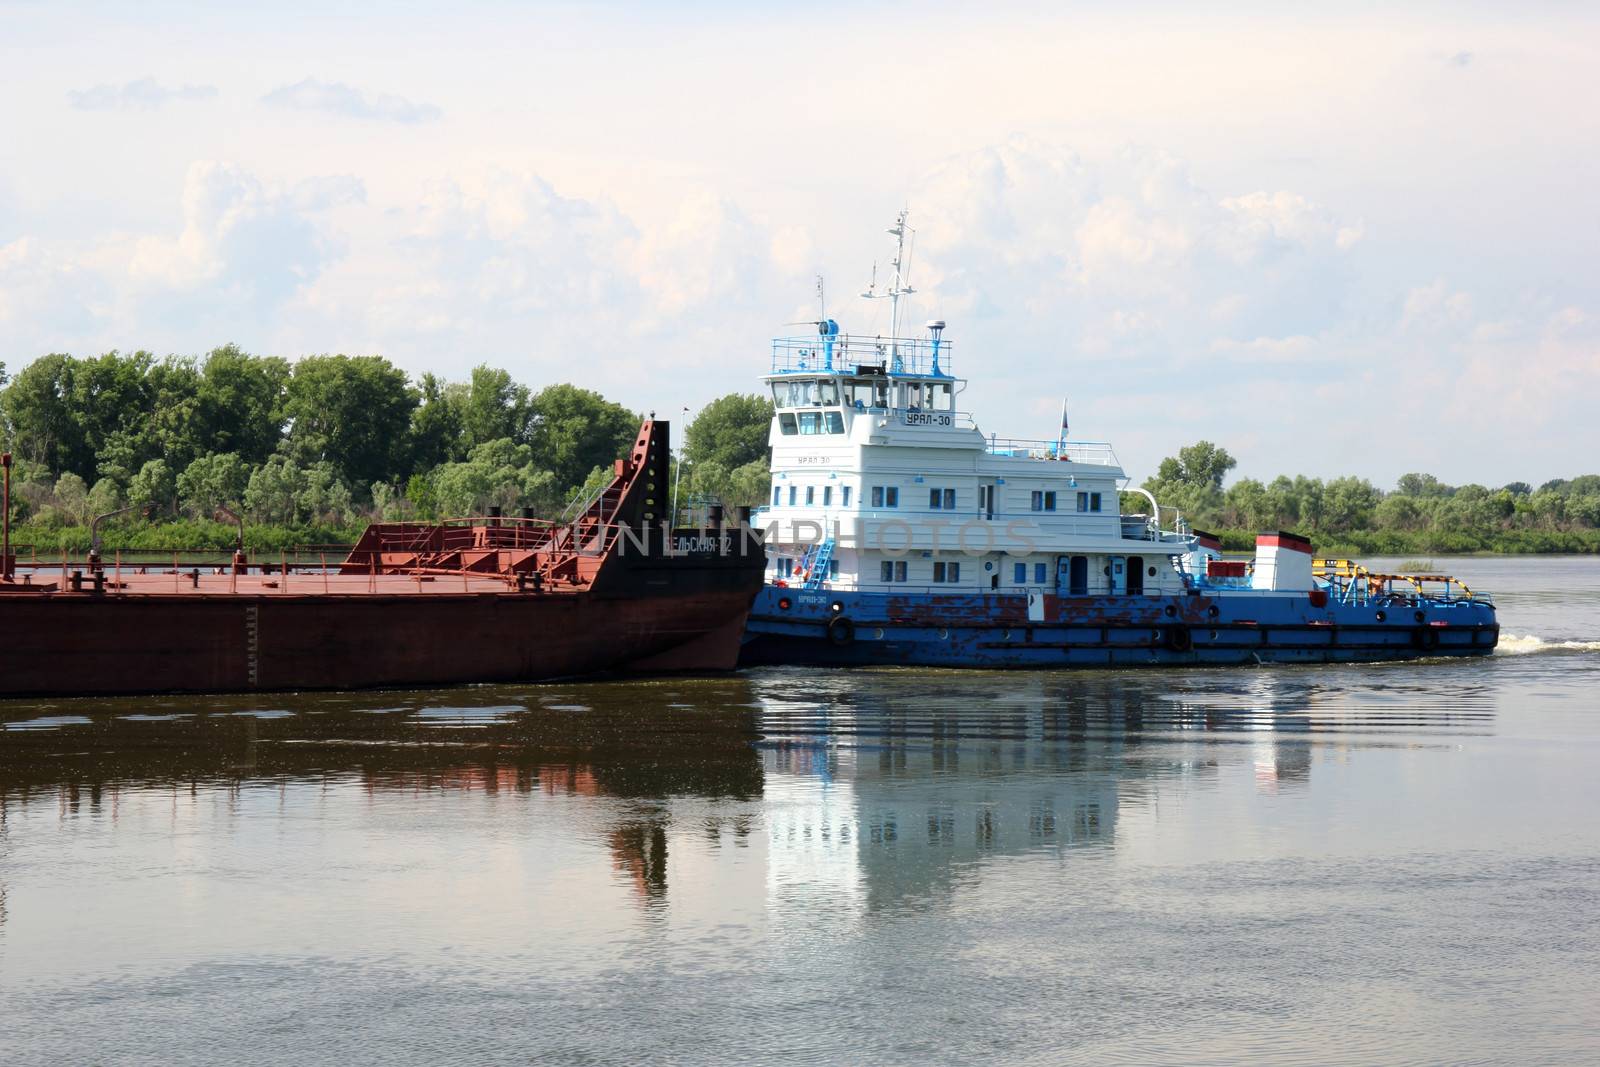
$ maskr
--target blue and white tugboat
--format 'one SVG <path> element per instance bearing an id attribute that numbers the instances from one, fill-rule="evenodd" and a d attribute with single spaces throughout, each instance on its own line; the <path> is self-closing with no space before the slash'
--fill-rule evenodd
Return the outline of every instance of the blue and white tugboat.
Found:
<path id="1" fill-rule="evenodd" d="M 1346 560 L 1317 560 L 1308 539 L 1284 530 L 1261 534 L 1252 559 L 1224 559 L 1218 539 L 1193 528 L 1126 477 L 1110 444 L 1064 439 L 1043 442 L 986 436 L 959 404 L 967 382 L 955 376 L 943 321 L 928 322 L 924 336 L 899 336 L 900 300 L 911 292 L 901 268 L 907 230 L 904 212 L 890 231 L 897 246 L 888 291 L 863 294 L 891 301 L 889 336 L 852 337 L 824 318 L 815 336 L 775 340 L 768 382 L 777 406 L 771 432 L 773 481 L 770 502 L 753 520 L 767 531 L 768 575 L 749 618 L 742 664 L 894 664 L 1001 668 L 1130 665 L 1373 661 L 1490 654 L 1500 631 L 1493 601 L 1446 575 L 1376 573 Z M 1122 493 L 1144 497 L 1143 513 L 1122 513 Z"/>

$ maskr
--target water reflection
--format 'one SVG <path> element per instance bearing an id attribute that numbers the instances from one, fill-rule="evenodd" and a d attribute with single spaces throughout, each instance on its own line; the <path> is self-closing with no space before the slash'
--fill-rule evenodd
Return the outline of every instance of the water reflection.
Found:
<path id="1" fill-rule="evenodd" d="M 25 1064 L 83 1060 L 83 1033 L 140 1061 L 268 1063 L 316 1059 L 283 1030 L 290 1013 L 319 1035 L 315 1051 L 358 1062 L 380 1043 L 404 1063 L 459 1058 L 461 1019 L 484 1023 L 484 1041 L 544 1062 L 751 1061 L 753 1040 L 813 1062 L 1320 1062 L 1329 1046 L 1367 1035 L 1351 1057 L 1369 1061 L 1583 1062 L 1527 1003 L 1592 1014 L 1600 954 L 1594 926 L 1571 921 L 1593 905 L 1597 654 L 1510 655 L 1468 665 L 1049 674 L 771 670 L 730 678 L 342 695 L 0 703 L 0 991 Z"/>

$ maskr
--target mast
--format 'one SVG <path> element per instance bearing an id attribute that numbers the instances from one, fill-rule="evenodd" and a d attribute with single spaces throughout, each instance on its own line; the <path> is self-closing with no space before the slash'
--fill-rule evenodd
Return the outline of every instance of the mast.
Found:
<path id="1" fill-rule="evenodd" d="M 888 290 L 880 293 L 876 289 L 875 276 L 867 291 L 861 294 L 864 298 L 871 299 L 889 298 L 891 303 L 891 325 L 890 332 L 894 371 L 902 371 L 903 365 L 898 346 L 900 313 L 899 305 L 901 297 L 916 292 L 909 284 L 909 262 L 905 256 L 907 232 L 911 232 L 907 226 L 908 210 L 903 209 L 898 215 L 894 226 L 888 229 L 887 233 L 896 239 L 896 248 L 891 265 L 892 275 Z"/>

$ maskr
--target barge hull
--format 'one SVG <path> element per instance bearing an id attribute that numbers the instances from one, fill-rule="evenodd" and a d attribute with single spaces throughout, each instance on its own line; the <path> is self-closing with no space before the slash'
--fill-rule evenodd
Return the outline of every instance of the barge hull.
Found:
<path id="1" fill-rule="evenodd" d="M 358 688 L 518 681 L 611 672 L 725 669 L 735 661 L 749 592 L 734 589 L 669 597 L 429 595 L 423 605 L 407 594 L 208 597 L 42 598 L 24 615 L 0 613 L 0 645 L 9 651 L 0 686 L 3 695 L 65 693 L 90 694 Z"/>

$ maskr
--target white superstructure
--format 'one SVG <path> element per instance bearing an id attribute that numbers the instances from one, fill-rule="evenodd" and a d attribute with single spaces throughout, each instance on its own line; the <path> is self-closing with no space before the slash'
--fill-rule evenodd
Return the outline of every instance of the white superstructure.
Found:
<path id="1" fill-rule="evenodd" d="M 960 404 L 967 382 L 950 374 L 951 353 L 942 321 L 929 322 L 922 338 L 841 335 L 833 320 L 822 320 L 815 337 L 775 340 L 771 372 L 764 379 L 777 406 L 770 434 L 773 479 L 767 504 L 756 521 L 769 532 L 770 581 L 794 586 L 888 592 L 1028 591 L 1083 595 L 1182 592 L 1185 584 L 1173 561 L 1188 551 L 1193 539 L 1183 532 L 1162 532 L 1154 498 L 1144 514 L 1122 515 L 1119 500 L 1127 480 L 1110 445 L 1095 442 L 1009 440 L 983 434 Z M 911 292 L 900 274 L 898 246 L 890 298 Z M 904 216 L 890 232 L 904 243 Z"/>

